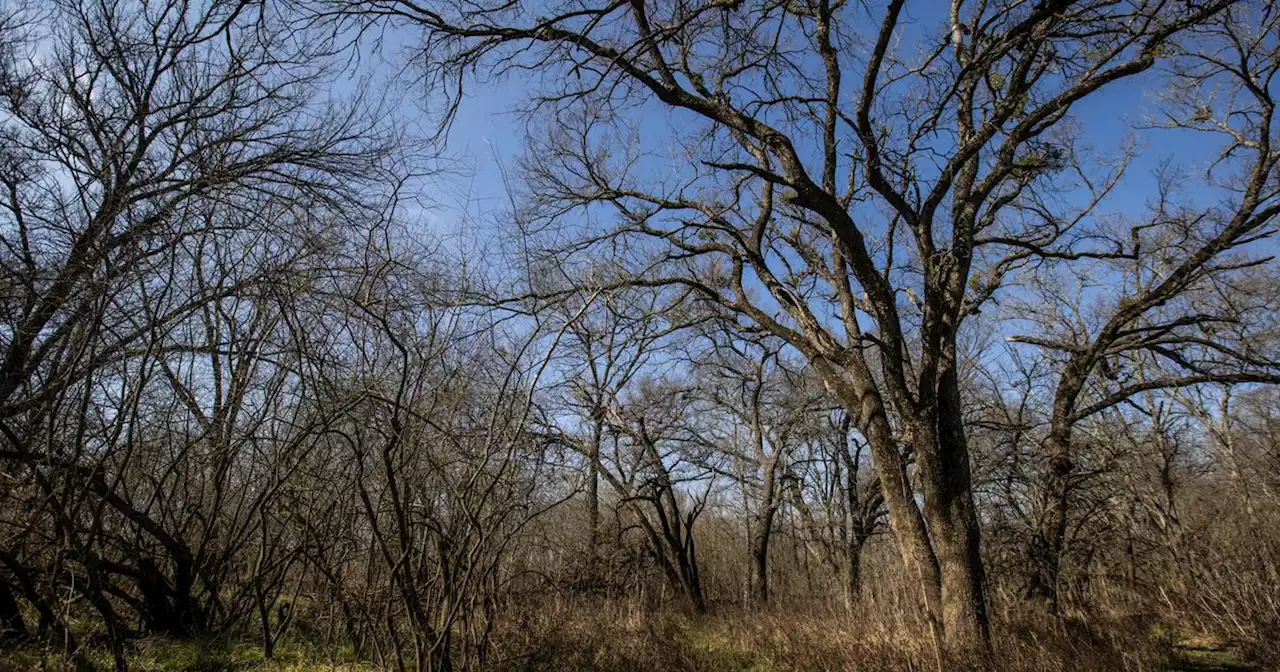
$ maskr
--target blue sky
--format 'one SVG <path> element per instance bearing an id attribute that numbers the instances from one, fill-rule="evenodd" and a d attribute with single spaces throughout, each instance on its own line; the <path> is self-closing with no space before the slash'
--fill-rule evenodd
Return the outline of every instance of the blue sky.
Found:
<path id="1" fill-rule="evenodd" d="M 500 165 L 512 172 L 524 144 L 526 127 L 516 108 L 526 99 L 528 82 L 509 77 L 481 82 L 469 82 L 467 94 L 448 134 L 447 154 L 451 159 L 451 173 L 432 186 L 440 189 L 438 209 L 430 216 L 442 230 L 458 225 L 473 225 L 477 219 L 488 219 L 509 207 Z M 1124 188 L 1116 191 L 1107 210 L 1138 214 L 1152 193 L 1154 172 L 1163 160 L 1196 172 L 1204 167 L 1212 156 L 1219 139 L 1194 132 L 1138 128 L 1153 110 L 1161 76 L 1154 71 L 1112 85 L 1076 105 L 1072 112 L 1089 130 L 1089 141 L 1101 153 L 1113 152 L 1127 139 L 1136 138 L 1140 151 L 1125 177 Z M 404 112 L 417 118 L 424 128 L 438 122 L 439 110 L 433 109 L 431 95 L 421 87 L 404 88 Z M 402 29 L 399 37 L 409 43 L 413 38 L 412 32 Z M 645 120 L 659 129 L 668 119 Z"/>
<path id="2" fill-rule="evenodd" d="M 525 146 L 526 125 L 517 110 L 525 101 L 530 87 L 538 84 L 534 75 L 515 76 L 468 82 L 466 97 L 450 128 L 446 150 L 450 170 L 427 185 L 429 205 L 413 214 L 426 232 L 446 237 L 458 252 L 480 246 L 492 250 L 493 234 L 502 232 L 501 221 L 510 204 L 502 167 L 516 183 L 515 166 Z M 1136 140 L 1138 152 L 1121 186 L 1097 212 L 1141 217 L 1154 193 L 1154 173 L 1164 161 L 1194 174 L 1200 173 L 1213 156 L 1220 139 L 1211 135 L 1180 131 L 1139 128 L 1155 110 L 1156 94 L 1162 87 L 1160 72 L 1151 71 L 1110 85 L 1073 107 L 1073 115 L 1085 128 L 1086 141 L 1099 154 L 1115 154 L 1128 139 Z M 400 75 L 408 82 L 396 85 L 401 117 L 426 130 L 439 122 L 439 102 L 423 85 L 411 83 L 414 72 L 411 65 Z M 372 67 L 403 67 L 418 35 L 414 29 L 402 28 L 386 33 L 381 62 L 370 61 Z M 672 115 L 660 109 L 651 108 L 636 121 L 649 133 L 660 133 L 672 123 Z M 1221 197 L 1210 191 L 1177 194 L 1183 198 L 1210 201 Z M 907 29 L 913 32 L 927 27 L 923 21 Z M 535 125 L 535 132 L 551 132 Z M 845 77 L 856 84 L 856 74 Z"/>

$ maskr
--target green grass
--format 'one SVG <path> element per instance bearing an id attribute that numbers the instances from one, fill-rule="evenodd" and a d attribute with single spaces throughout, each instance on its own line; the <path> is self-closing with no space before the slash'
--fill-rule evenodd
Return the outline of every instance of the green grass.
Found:
<path id="1" fill-rule="evenodd" d="M 686 622 L 679 627 L 680 636 L 690 654 L 700 662 L 699 669 L 715 670 L 717 672 L 774 672 L 777 668 L 768 656 L 744 648 L 741 641 L 734 638 L 724 631 L 696 622 Z"/>
<path id="2" fill-rule="evenodd" d="M 1197 637 L 1186 637 L 1175 641 L 1173 648 L 1175 659 L 1169 668 L 1171 672 L 1244 672 L 1259 669 L 1242 660 L 1240 652 L 1230 645 L 1209 638 Z"/>

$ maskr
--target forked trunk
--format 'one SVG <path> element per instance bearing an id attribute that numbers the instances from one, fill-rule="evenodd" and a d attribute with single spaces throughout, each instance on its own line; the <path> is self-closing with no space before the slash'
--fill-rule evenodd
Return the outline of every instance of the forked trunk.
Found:
<path id="1" fill-rule="evenodd" d="M 900 556 L 911 578 L 919 588 L 919 593 L 915 596 L 935 635 L 940 628 L 941 584 L 938 565 L 921 512 L 917 504 L 900 449 L 894 438 L 883 403 L 878 394 L 869 388 L 858 390 L 845 390 L 844 405 L 851 417 L 859 419 L 858 429 L 866 439 L 872 454 L 874 466 L 879 477 L 890 524 Z"/>
<path id="2" fill-rule="evenodd" d="M 963 428 L 958 384 L 953 370 L 941 375 L 937 406 L 931 418 L 917 418 L 912 428 L 912 444 L 916 457 L 916 470 L 924 495 L 924 512 L 918 505 L 899 443 L 893 432 L 881 396 L 870 382 L 859 385 L 849 380 L 831 385 L 842 394 L 846 411 L 860 420 L 859 428 L 870 447 L 897 546 L 908 573 L 919 588 L 918 599 L 936 642 L 949 651 L 987 650 L 990 644 L 984 573 L 980 553 L 980 533 L 972 491 L 968 450 Z M 854 371 L 853 381 L 873 379 L 867 370 Z"/>

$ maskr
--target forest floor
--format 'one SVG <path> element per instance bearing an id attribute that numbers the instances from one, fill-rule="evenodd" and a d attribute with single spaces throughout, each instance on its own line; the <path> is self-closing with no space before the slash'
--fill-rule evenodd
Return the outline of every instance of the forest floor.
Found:
<path id="1" fill-rule="evenodd" d="M 540 615 L 516 620 L 496 641 L 493 658 L 478 669 L 505 672 L 528 671 L 793 672 L 818 671 L 887 672 L 933 670 L 939 667 L 929 645 L 883 627 L 839 627 L 828 618 L 800 613 L 792 615 L 732 613 L 698 617 L 671 612 L 615 613 L 607 620 L 581 613 L 552 620 Z M 1150 672 L 1264 672 L 1280 668 L 1261 661 L 1265 657 L 1244 647 L 1206 636 L 1173 635 L 1156 627 L 1143 634 L 1095 625 L 1089 636 L 1066 639 L 1024 625 L 997 630 L 996 665 L 943 664 L 943 669 L 989 669 L 1004 672 L 1140 670 Z M 181 641 L 153 638 L 130 643 L 130 669 L 140 672 L 370 672 L 381 668 L 368 662 L 353 662 L 350 648 L 335 650 L 288 642 L 279 646 L 274 660 L 265 660 L 261 647 L 248 641 Z M 0 651 L 0 672 L 82 672 L 111 669 L 109 654 L 104 649 L 85 656 L 79 669 L 66 657 L 20 648 Z"/>

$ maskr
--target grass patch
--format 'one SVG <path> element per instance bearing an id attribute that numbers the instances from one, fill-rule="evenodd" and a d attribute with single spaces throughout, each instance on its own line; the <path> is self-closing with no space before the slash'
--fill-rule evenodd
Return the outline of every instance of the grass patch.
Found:
<path id="1" fill-rule="evenodd" d="M 1169 667 L 1170 672 L 1244 672 L 1260 669 L 1245 661 L 1239 648 L 1212 638 L 1203 636 L 1190 636 L 1177 639 L 1172 646 L 1173 659 Z"/>
<path id="2" fill-rule="evenodd" d="M 728 631 L 719 624 L 708 619 L 687 621 L 680 630 L 684 646 L 688 649 L 698 668 L 714 672 L 775 672 L 778 668 L 768 654 L 754 649 L 749 642 L 744 642 L 737 632 Z"/>

